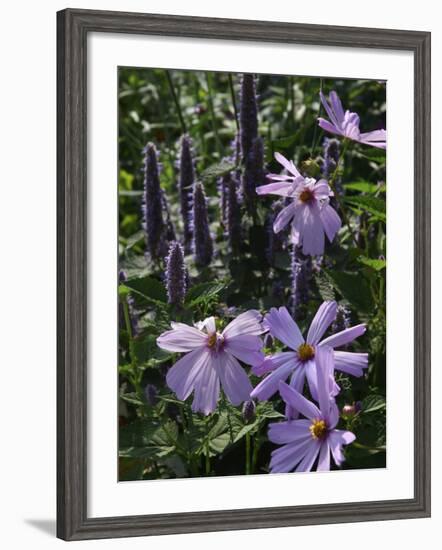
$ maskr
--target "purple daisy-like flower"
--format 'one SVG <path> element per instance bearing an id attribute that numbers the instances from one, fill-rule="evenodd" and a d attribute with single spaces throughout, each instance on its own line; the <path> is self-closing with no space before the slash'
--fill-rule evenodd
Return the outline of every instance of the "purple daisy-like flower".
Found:
<path id="1" fill-rule="evenodd" d="M 172 329 L 161 334 L 157 339 L 157 343 L 160 348 L 173 352 L 182 352 L 186 354 L 171 367 L 166 376 L 166 382 L 179 399 L 185 401 L 194 390 L 194 398 L 191 409 L 195 412 L 199 411 L 207 415 L 215 410 L 219 398 L 220 384 L 231 403 L 236 406 L 250 399 L 252 387 L 248 377 L 238 360 L 250 365 L 257 365 L 263 362 L 264 356 L 261 350 L 263 346 L 260 336 L 263 331 L 261 323 L 261 314 L 254 309 L 241 314 L 227 325 L 222 332 L 217 331 L 215 317 L 210 317 L 192 326 L 175 322 L 171 323 Z"/>
<path id="2" fill-rule="evenodd" d="M 333 193 L 326 180 L 322 179 L 317 181 L 312 178 L 305 178 L 301 175 L 292 161 L 288 161 L 281 153 L 275 153 L 276 160 L 290 173 L 286 175 L 271 174 L 267 177 L 274 182 L 257 188 L 256 192 L 260 195 L 273 194 L 293 199 L 277 216 L 273 225 L 274 232 L 278 233 L 291 223 L 291 237 L 294 245 L 302 246 L 302 250 L 305 255 L 322 255 L 324 251 L 325 235 L 331 243 L 341 226 L 341 220 L 339 216 L 329 203 Z"/>
<path id="3" fill-rule="evenodd" d="M 302 472 L 311 471 L 317 459 L 316 471 L 330 471 L 330 454 L 336 465 L 340 466 L 344 460 L 342 447 L 351 443 L 355 440 L 355 436 L 352 432 L 336 429 L 339 418 L 338 408 L 330 392 L 329 380 L 333 369 L 333 352 L 331 348 L 325 346 L 318 349 L 316 365 L 318 382 L 318 401 L 319 407 L 307 399 L 295 389 L 280 381 L 279 388 L 280 393 L 287 406 L 298 410 L 306 418 L 270 424 L 268 434 L 270 441 L 283 446 L 272 452 L 270 466 L 270 473 L 284 473 L 293 471 Z"/>
<path id="4" fill-rule="evenodd" d="M 330 92 L 329 97 L 330 104 L 320 90 L 320 98 L 326 112 L 330 120 L 318 118 L 318 123 L 320 127 L 326 131 L 363 144 L 372 146 L 377 148 L 386 149 L 386 130 L 380 129 L 365 133 L 361 133 L 359 127 L 360 123 L 360 119 L 357 113 L 352 112 L 348 110 L 344 111 L 341 101 L 338 95 L 335 91 Z"/>
<path id="5" fill-rule="evenodd" d="M 288 347 L 291 351 L 279 352 L 266 358 L 262 364 L 253 366 L 253 372 L 257 375 L 269 374 L 252 390 L 251 397 L 261 400 L 268 400 L 278 389 L 279 383 L 290 377 L 290 386 L 301 392 L 306 378 L 312 395 L 316 400 L 318 393 L 318 387 L 316 375 L 316 361 L 318 349 L 324 346 L 335 348 L 343 346 L 365 333 L 366 329 L 365 324 L 360 324 L 337 333 L 328 337 L 321 341 L 323 335 L 336 318 L 338 304 L 334 301 L 325 301 L 319 308 L 309 328 L 306 339 L 302 335 L 300 329 L 285 307 L 272 308 L 264 319 L 263 326 L 272 335 Z M 343 351 L 334 351 L 334 369 L 338 370 L 357 377 L 362 376 L 368 364 L 368 354 Z M 296 416 L 297 410 L 286 409 L 287 417 Z M 333 381 L 333 393 L 337 394 L 340 388 Z"/>

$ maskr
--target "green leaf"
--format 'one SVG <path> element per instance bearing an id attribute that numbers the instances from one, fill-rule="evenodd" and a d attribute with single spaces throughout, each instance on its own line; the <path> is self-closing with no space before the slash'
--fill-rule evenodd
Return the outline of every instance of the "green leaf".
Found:
<path id="1" fill-rule="evenodd" d="M 149 276 L 130 278 L 125 282 L 125 286 L 129 287 L 134 293 L 142 302 L 144 300 L 149 303 L 154 303 L 164 305 L 167 303 L 167 293 L 165 287 L 161 282 L 154 278 Z"/>
<path id="2" fill-rule="evenodd" d="M 376 271 L 380 271 L 386 267 L 386 261 L 382 259 L 374 259 L 368 258 L 364 256 L 360 256 L 358 259 L 358 262 L 371 268 L 375 270 Z"/>
<path id="3" fill-rule="evenodd" d="M 331 301 L 335 300 L 335 293 L 333 289 L 333 286 L 330 282 L 326 275 L 320 272 L 315 275 L 315 279 L 318 290 L 321 297 L 324 301 Z"/>
<path id="4" fill-rule="evenodd" d="M 386 220 L 386 205 L 384 200 L 376 197 L 370 196 L 350 196 L 346 197 L 343 197 L 343 201 L 353 207 L 355 207 L 363 211 L 367 211 L 375 215 L 384 221 Z"/>
<path id="5" fill-rule="evenodd" d="M 194 286 L 187 292 L 185 300 L 186 304 L 191 304 L 189 305 L 194 306 L 208 299 L 216 296 L 227 286 L 226 282 L 205 282 Z"/>
<path id="6" fill-rule="evenodd" d="M 236 169 L 236 165 L 233 163 L 224 160 L 220 162 L 212 165 L 208 167 L 200 174 L 203 179 L 215 178 L 220 177 Z"/>
<path id="7" fill-rule="evenodd" d="M 361 411 L 364 413 L 370 413 L 375 411 L 382 410 L 386 408 L 386 402 L 384 396 L 374 395 L 368 395 L 362 402 L 362 406 Z"/>
<path id="8" fill-rule="evenodd" d="M 144 241 L 145 235 L 144 231 L 140 230 L 129 237 L 126 242 L 126 249 L 129 250 L 139 243 L 145 242 Z"/>
<path id="9" fill-rule="evenodd" d="M 323 271 L 335 289 L 351 304 L 355 306 L 359 310 L 363 312 L 369 312 L 372 310 L 373 304 L 368 281 L 358 273 L 347 272 L 335 270 L 323 270 Z"/>
<path id="10" fill-rule="evenodd" d="M 357 191 L 365 193 L 373 194 L 376 193 L 379 189 L 378 185 L 368 182 L 364 181 L 360 181 L 358 182 L 345 183 L 343 184 L 345 188 L 345 189 Z"/>
<path id="11" fill-rule="evenodd" d="M 362 156 L 377 163 L 377 164 L 384 165 L 386 162 L 386 151 L 382 149 L 376 148 L 370 148 L 366 147 L 363 151 Z"/>

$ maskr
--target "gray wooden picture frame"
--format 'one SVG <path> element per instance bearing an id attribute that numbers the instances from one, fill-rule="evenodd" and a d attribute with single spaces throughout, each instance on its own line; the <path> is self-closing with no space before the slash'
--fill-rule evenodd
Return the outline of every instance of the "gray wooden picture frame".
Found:
<path id="1" fill-rule="evenodd" d="M 57 133 L 57 252 L 58 347 L 57 352 L 57 536 L 66 540 L 136 536 L 259 528 L 426 517 L 430 515 L 430 124 L 430 33 L 423 32 L 222 19 L 67 9 L 57 13 Z M 87 125 L 86 121 L 87 95 L 87 35 L 92 32 L 138 34 L 299 44 L 412 51 L 414 56 L 414 112 L 415 116 L 414 143 L 415 236 L 414 295 L 414 375 L 415 391 L 414 414 L 414 499 L 316 505 L 95 518 L 87 518 L 87 179 Z"/>

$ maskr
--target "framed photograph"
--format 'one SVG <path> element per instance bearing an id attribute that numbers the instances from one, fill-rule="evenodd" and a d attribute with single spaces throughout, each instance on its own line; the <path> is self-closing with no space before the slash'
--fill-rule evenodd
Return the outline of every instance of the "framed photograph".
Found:
<path id="1" fill-rule="evenodd" d="M 430 515 L 430 33 L 404 31 L 66 9 L 58 14 L 58 474 L 58 537 L 71 540 L 425 517 Z"/>

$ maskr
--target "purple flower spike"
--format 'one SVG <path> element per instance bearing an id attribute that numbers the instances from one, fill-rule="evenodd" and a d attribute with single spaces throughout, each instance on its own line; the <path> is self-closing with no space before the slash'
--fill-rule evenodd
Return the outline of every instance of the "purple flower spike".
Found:
<path id="1" fill-rule="evenodd" d="M 191 219 L 192 200 L 194 181 L 195 177 L 194 166 L 192 155 L 192 143 L 189 136 L 184 135 L 181 140 L 181 147 L 179 169 L 179 183 L 180 205 L 181 213 L 183 224 L 184 248 L 185 254 L 189 254 L 191 251 L 192 240 Z"/>
<path id="2" fill-rule="evenodd" d="M 156 338 L 159 347 L 168 351 L 186 353 L 167 373 L 166 382 L 179 399 L 184 401 L 194 392 L 192 410 L 207 415 L 214 411 L 217 405 L 221 385 L 229 401 L 235 406 L 249 400 L 252 389 L 249 379 L 239 361 L 249 365 L 261 364 L 264 358 L 262 351 L 263 344 L 260 336 L 263 331 L 261 324 L 261 316 L 258 311 L 250 310 L 241 314 L 227 325 L 222 332 L 217 331 L 215 317 L 209 317 L 193 326 L 175 322 L 171 323 L 172 330 L 167 331 Z"/>
<path id="3" fill-rule="evenodd" d="M 273 225 L 274 232 L 278 233 L 291 223 L 291 239 L 294 246 L 302 246 L 303 253 L 307 255 L 320 255 L 324 254 L 325 234 L 331 243 L 341 226 L 341 220 L 337 213 L 330 205 L 330 198 L 333 194 L 326 180 L 322 179 L 318 181 L 312 178 L 303 178 L 292 161 L 288 161 L 281 153 L 275 153 L 276 160 L 290 173 L 286 175 L 271 174 L 267 176 L 273 183 L 257 187 L 256 192 L 260 195 L 272 194 L 286 197 L 292 201 L 280 212 Z"/>
<path id="4" fill-rule="evenodd" d="M 330 120 L 326 120 L 322 118 L 318 118 L 318 123 L 320 127 L 326 131 L 363 144 L 372 146 L 377 148 L 386 149 L 386 132 L 384 129 L 376 130 L 366 133 L 361 133 L 359 128 L 360 120 L 359 116 L 355 113 L 348 110 L 344 112 L 342 104 L 338 94 L 334 91 L 330 92 L 329 97 L 330 104 L 320 90 L 320 97 L 322 104 Z"/>
<path id="5" fill-rule="evenodd" d="M 306 418 L 270 424 L 268 434 L 270 441 L 283 446 L 272 452 L 270 466 L 271 473 L 304 472 L 310 471 L 318 458 L 317 471 L 330 471 L 331 454 L 336 465 L 340 466 L 344 460 L 342 448 L 355 440 L 355 436 L 352 432 L 336 429 L 339 418 L 338 409 L 330 391 L 330 379 L 333 368 L 333 352 L 331 348 L 325 346 L 318 349 L 316 356 L 316 365 L 318 385 L 318 395 L 317 399 L 319 407 L 307 399 L 297 390 L 281 381 L 279 385 L 280 394 L 288 407 L 298 410 Z"/>
<path id="6" fill-rule="evenodd" d="M 168 298 L 168 303 L 178 307 L 183 304 L 186 291 L 186 270 L 184 260 L 183 250 L 181 246 L 177 241 L 170 246 L 169 253 L 166 262 L 166 283 Z"/>
<path id="7" fill-rule="evenodd" d="M 256 207 L 256 187 L 265 183 L 264 162 L 264 151 L 263 140 L 258 137 L 253 140 L 249 153 L 244 159 L 244 172 L 242 176 L 242 193 L 245 205 L 249 213 L 254 214 Z"/>
<path id="8" fill-rule="evenodd" d="M 162 191 L 160 187 L 159 173 L 156 149 L 152 143 L 148 143 L 145 149 L 145 172 L 142 211 L 143 215 L 143 227 L 146 233 L 146 243 L 147 251 L 153 260 L 163 258 L 166 251 L 165 232 L 165 224 L 163 218 L 163 204 Z"/>
<path id="9" fill-rule="evenodd" d="M 253 142 L 258 136 L 258 110 L 255 81 L 255 77 L 251 74 L 244 74 L 241 79 L 240 104 L 239 123 L 240 121 L 240 142 L 243 161 L 245 162 L 252 148 Z"/>
<path id="10" fill-rule="evenodd" d="M 241 218 L 237 192 L 237 183 L 231 176 L 226 182 L 226 220 L 227 232 L 229 247 L 233 254 L 237 254 L 241 248 L 242 236 Z"/>
<path id="11" fill-rule="evenodd" d="M 310 256 L 303 257 L 298 247 L 294 247 L 292 253 L 292 308 L 293 318 L 298 321 L 303 319 L 305 315 L 305 309 L 310 297 L 310 286 L 312 275 L 312 261 Z"/>
<path id="12" fill-rule="evenodd" d="M 212 260 L 213 252 L 213 245 L 209 227 L 207 205 L 206 197 L 202 183 L 197 183 L 194 188 L 193 205 L 193 250 L 196 264 L 202 267 L 208 266 Z"/>
<path id="13" fill-rule="evenodd" d="M 253 390 L 251 397 L 261 400 L 266 400 L 276 393 L 280 381 L 286 381 L 290 376 L 290 386 L 302 392 L 306 378 L 312 395 L 316 400 L 318 389 L 316 374 L 316 364 L 317 350 L 325 345 L 334 348 L 344 346 L 365 333 L 366 329 L 365 323 L 347 329 L 330 336 L 321 341 L 323 336 L 336 317 L 337 305 L 333 300 L 322 304 L 319 308 L 309 328 L 306 339 L 302 335 L 299 328 L 285 307 L 271 309 L 265 317 L 263 325 L 271 335 L 287 346 L 291 350 L 277 353 L 269 357 L 260 365 L 254 366 L 253 371 L 257 376 L 269 373 Z M 343 351 L 334 351 L 334 369 L 358 377 L 362 376 L 368 365 L 368 354 Z M 286 411 L 288 417 L 297 415 L 297 411 Z M 332 390 L 335 394 L 339 393 L 339 388 L 335 383 Z"/>

